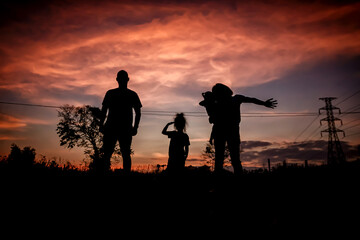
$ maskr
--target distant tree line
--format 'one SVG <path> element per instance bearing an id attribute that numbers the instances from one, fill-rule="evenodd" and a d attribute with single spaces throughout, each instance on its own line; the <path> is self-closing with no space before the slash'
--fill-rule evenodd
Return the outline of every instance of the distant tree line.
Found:
<path id="1" fill-rule="evenodd" d="M 80 170 L 74 165 L 68 161 L 62 164 L 59 163 L 62 161 L 55 158 L 49 159 L 45 156 L 41 156 L 40 158 L 36 159 L 36 150 L 28 145 L 22 149 L 18 146 L 12 143 L 10 152 L 8 156 L 2 156 L 0 160 L 0 165 L 1 173 L 8 174 L 17 173 L 17 172 L 22 174 L 27 173 L 31 173 L 35 170 L 40 170 L 42 169 L 48 171 L 48 170 L 65 171 L 69 170 L 78 172 Z"/>

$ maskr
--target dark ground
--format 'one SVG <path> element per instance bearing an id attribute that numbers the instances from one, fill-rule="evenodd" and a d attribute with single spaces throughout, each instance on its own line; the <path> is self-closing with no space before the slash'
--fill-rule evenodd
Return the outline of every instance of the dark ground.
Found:
<path id="1" fill-rule="evenodd" d="M 315 229 L 330 232 L 337 229 L 346 232 L 357 229 L 359 225 L 359 175 L 360 165 L 358 161 L 341 166 L 331 167 L 325 166 L 304 168 L 296 167 L 278 168 L 270 172 L 247 172 L 239 177 L 226 173 L 220 177 L 204 169 L 189 169 L 182 177 L 172 177 L 162 173 L 134 173 L 126 174 L 118 171 L 102 177 L 93 176 L 89 173 L 69 170 L 32 169 L 14 170 L 3 165 L 0 167 L 1 183 L 2 218 L 8 226 L 36 226 L 40 229 L 53 229 L 57 231 L 64 229 L 80 228 L 85 232 L 94 231 L 102 226 L 107 226 L 108 230 L 115 228 L 123 231 L 130 227 L 141 233 L 147 229 L 153 232 L 159 232 L 171 228 L 178 229 L 180 233 L 188 229 L 202 229 L 209 233 L 218 230 L 230 232 L 244 232 L 252 230 L 255 235 L 259 232 L 291 230 L 296 233 Z"/>

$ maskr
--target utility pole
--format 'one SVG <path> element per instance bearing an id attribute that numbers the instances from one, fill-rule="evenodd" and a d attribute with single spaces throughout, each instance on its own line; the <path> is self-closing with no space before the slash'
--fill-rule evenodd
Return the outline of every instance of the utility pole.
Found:
<path id="1" fill-rule="evenodd" d="M 338 110 L 340 115 L 342 113 L 341 112 L 339 108 L 333 106 L 331 101 L 337 99 L 334 97 L 326 97 L 324 98 L 319 98 L 319 100 L 321 100 L 325 101 L 325 107 L 320 108 L 319 111 L 319 115 L 321 112 L 321 110 L 325 110 L 327 115 L 327 117 L 320 120 L 320 124 L 322 125 L 322 122 L 326 120 L 328 127 L 326 130 L 321 131 L 321 137 L 323 132 L 327 132 L 328 134 L 328 150 L 327 163 L 328 165 L 332 165 L 341 163 L 345 162 L 345 156 L 341 146 L 340 141 L 337 134 L 338 132 L 342 132 L 345 137 L 345 132 L 336 128 L 335 121 L 340 121 L 340 122 L 342 126 L 342 120 L 334 117 L 333 110 Z"/>

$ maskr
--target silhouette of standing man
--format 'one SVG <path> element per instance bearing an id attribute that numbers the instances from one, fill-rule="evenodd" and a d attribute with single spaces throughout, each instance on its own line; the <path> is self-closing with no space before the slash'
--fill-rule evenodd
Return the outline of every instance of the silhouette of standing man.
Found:
<path id="1" fill-rule="evenodd" d="M 117 140 L 119 143 L 123 161 L 123 167 L 124 171 L 131 172 L 131 148 L 132 136 L 136 136 L 141 116 L 141 110 L 142 105 L 138 96 L 137 93 L 127 88 L 129 78 L 127 72 L 122 70 L 117 73 L 117 80 L 119 87 L 108 91 L 105 96 L 102 105 L 102 111 L 101 126 L 103 126 L 103 131 L 104 135 L 103 140 L 103 159 L 102 166 L 98 167 L 108 171 L 110 167 L 110 160 L 114 150 Z M 133 121 L 133 109 L 135 113 L 135 121 Z"/>
<path id="2" fill-rule="evenodd" d="M 212 93 L 208 92 L 207 95 L 212 95 L 211 98 L 203 94 L 205 100 L 199 103 L 206 108 L 209 115 L 209 121 L 214 124 L 211 136 L 211 141 L 214 140 L 215 152 L 215 172 L 221 172 L 223 169 L 225 146 L 227 144 L 229 149 L 231 161 L 235 174 L 240 174 L 242 171 L 242 167 L 240 159 L 240 142 L 239 125 L 241 120 L 240 111 L 240 105 L 243 103 L 252 103 L 270 108 L 275 108 L 278 102 L 272 98 L 265 101 L 240 95 L 234 95 L 231 89 L 225 85 L 218 82 L 212 89 Z"/>

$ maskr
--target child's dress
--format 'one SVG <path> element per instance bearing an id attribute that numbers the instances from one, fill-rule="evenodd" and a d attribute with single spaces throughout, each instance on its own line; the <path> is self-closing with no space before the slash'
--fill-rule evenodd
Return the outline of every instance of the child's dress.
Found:
<path id="1" fill-rule="evenodd" d="M 169 152 L 168 167 L 166 168 L 170 171 L 180 171 L 184 169 L 185 165 L 186 156 L 185 151 L 185 146 L 189 146 L 190 144 L 189 138 L 187 134 L 182 132 L 174 131 L 169 131 L 168 136 L 171 140 L 170 139 Z"/>

